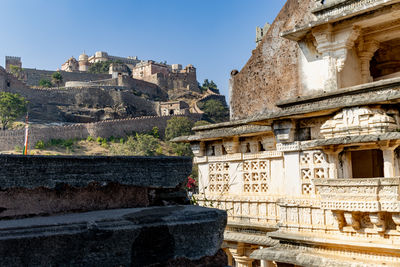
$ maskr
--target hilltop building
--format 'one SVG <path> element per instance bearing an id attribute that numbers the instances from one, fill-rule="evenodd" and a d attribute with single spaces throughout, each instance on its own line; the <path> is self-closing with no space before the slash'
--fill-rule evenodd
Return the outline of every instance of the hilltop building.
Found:
<path id="1" fill-rule="evenodd" d="M 61 66 L 61 70 L 65 71 L 74 72 L 80 71 L 81 72 L 87 72 L 92 64 L 100 62 L 112 61 L 118 63 L 127 65 L 130 68 L 132 68 L 141 61 L 136 57 L 121 57 L 108 55 L 108 52 L 99 51 L 90 57 L 84 53 L 79 56 L 77 61 L 73 56 L 69 59 Z"/>
<path id="2" fill-rule="evenodd" d="M 230 257 L 230 266 L 396 266 L 400 265 L 400 93 L 400 63 L 397 52 L 400 47 L 399 2 L 387 0 L 301 0 L 288 0 L 245 66 L 240 72 L 232 70 L 231 83 L 231 122 L 196 127 L 194 135 L 175 139 L 175 141 L 190 142 L 199 170 L 199 193 L 195 197 L 201 205 L 216 207 L 228 211 L 228 224 L 225 231 L 223 248 Z"/>
<path id="3" fill-rule="evenodd" d="M 183 69 L 182 70 L 182 65 L 178 64 L 169 65 L 160 63 L 157 63 L 153 61 L 149 61 L 145 62 L 142 62 L 136 65 L 132 70 L 132 77 L 138 79 L 153 83 L 154 83 L 165 89 L 169 88 L 176 89 L 185 89 L 191 91 L 199 92 L 198 84 L 196 74 L 196 68 L 190 64 Z"/>
<path id="4" fill-rule="evenodd" d="M 122 57 L 112 56 L 105 52 L 100 51 L 89 57 L 89 56 L 84 53 L 79 56 L 79 61 L 72 57 L 69 59 L 61 66 L 61 70 L 67 72 L 88 72 L 91 65 L 100 62 L 113 61 L 109 71 L 113 78 L 115 78 L 119 75 L 123 75 L 130 76 L 135 79 L 146 81 L 157 85 L 164 90 L 187 90 L 196 92 L 200 92 L 198 86 L 196 74 L 196 68 L 190 64 L 183 69 L 181 64 L 175 64 L 169 65 L 165 63 L 158 63 L 152 60 L 140 60 L 136 57 Z"/>

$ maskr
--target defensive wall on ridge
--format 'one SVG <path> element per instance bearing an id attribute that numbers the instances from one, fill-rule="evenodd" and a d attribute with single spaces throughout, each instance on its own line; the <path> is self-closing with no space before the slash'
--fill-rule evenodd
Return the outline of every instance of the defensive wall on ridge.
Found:
<path id="1" fill-rule="evenodd" d="M 95 74 L 84 72 L 72 72 L 60 71 L 63 78 L 63 83 L 70 81 L 87 81 L 85 82 L 92 81 L 110 79 L 112 75 L 108 74 Z M 32 86 L 38 86 L 41 79 L 46 79 L 52 81 L 52 74 L 57 71 L 44 70 L 40 70 L 27 68 L 23 68 L 24 81 L 25 81 L 27 85 Z"/>
<path id="2" fill-rule="evenodd" d="M 110 120 L 92 123 L 72 124 L 72 125 L 37 128 L 31 127 L 29 130 L 29 148 L 33 148 L 38 141 L 48 142 L 52 139 L 84 139 L 90 136 L 107 138 L 112 136 L 117 137 L 124 137 L 135 132 L 146 132 L 151 131 L 154 127 L 158 127 L 161 136 L 163 136 L 168 120 L 175 116 L 147 116 L 128 119 Z M 13 130 L 0 131 L 0 150 L 2 151 L 13 150 L 16 146 L 23 147 L 24 141 L 25 129 Z M 201 114 L 191 114 L 186 116 L 193 121 L 201 120 Z"/>

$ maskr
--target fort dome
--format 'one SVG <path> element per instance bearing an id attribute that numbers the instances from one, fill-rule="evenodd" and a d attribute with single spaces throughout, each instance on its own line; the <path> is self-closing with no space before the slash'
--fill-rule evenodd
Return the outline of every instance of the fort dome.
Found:
<path id="1" fill-rule="evenodd" d="M 87 55 L 84 53 L 79 56 L 79 61 L 84 61 L 88 60 L 88 55 Z"/>

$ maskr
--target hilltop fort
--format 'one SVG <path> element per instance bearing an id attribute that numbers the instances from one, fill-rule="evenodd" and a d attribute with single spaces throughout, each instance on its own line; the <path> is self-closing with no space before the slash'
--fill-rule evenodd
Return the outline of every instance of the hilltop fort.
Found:
<path id="1" fill-rule="evenodd" d="M 225 97 L 214 90 L 201 91 L 197 79 L 195 67 L 190 64 L 183 68 L 181 64 L 174 64 L 158 63 L 152 60 L 140 60 L 136 57 L 122 57 L 112 56 L 105 52 L 96 52 L 92 57 L 82 53 L 76 60 L 73 56 L 62 64 L 59 70 L 63 78 L 60 87 L 44 88 L 40 86 L 41 81 L 51 81 L 54 70 L 40 70 L 32 68 L 23 68 L 21 58 L 6 56 L 5 69 L 0 68 L 0 90 L 20 94 L 30 101 L 30 118 L 38 123 L 59 122 L 85 123 L 105 120 L 130 118 L 144 116 L 179 115 L 202 114 L 201 110 L 197 107 L 197 103 L 215 99 L 226 105 Z"/>

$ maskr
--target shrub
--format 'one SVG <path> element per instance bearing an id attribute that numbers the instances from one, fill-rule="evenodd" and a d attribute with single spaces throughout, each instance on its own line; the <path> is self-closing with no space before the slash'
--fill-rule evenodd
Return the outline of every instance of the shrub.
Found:
<path id="1" fill-rule="evenodd" d="M 69 139 L 65 140 L 61 139 L 51 139 L 45 146 L 45 147 L 49 147 L 53 146 L 58 147 L 68 148 L 70 149 L 74 145 L 75 141 L 74 139 Z"/>
<path id="2" fill-rule="evenodd" d="M 50 80 L 46 79 L 41 79 L 39 82 L 39 86 L 41 87 L 48 88 L 53 86 L 53 85 Z"/>
<path id="3" fill-rule="evenodd" d="M 229 109 L 225 106 L 219 101 L 212 99 L 207 101 L 202 105 L 198 108 L 202 109 L 207 117 L 214 122 L 221 122 L 228 121 L 229 119 Z"/>
<path id="4" fill-rule="evenodd" d="M 92 142 L 96 140 L 92 137 L 92 136 L 88 136 L 86 140 L 89 142 Z"/>
<path id="5" fill-rule="evenodd" d="M 170 140 L 174 138 L 179 136 L 188 135 L 192 134 L 192 130 L 193 124 L 187 117 L 174 117 L 167 121 L 167 126 L 165 130 L 165 136 L 166 140 Z"/>
<path id="6" fill-rule="evenodd" d="M 112 145 L 110 153 L 113 155 L 133 155 L 148 156 L 159 155 L 162 151 L 159 140 L 153 136 L 148 134 L 136 134 L 134 137 L 129 135 L 125 142 L 118 144 Z"/>
<path id="7" fill-rule="evenodd" d="M 185 156 L 192 157 L 193 155 L 192 151 L 189 144 L 183 143 L 174 143 L 170 142 L 169 145 L 173 153 L 178 156 Z"/>
<path id="8" fill-rule="evenodd" d="M 160 135 L 159 137 L 159 128 L 155 126 L 156 127 L 153 127 L 150 133 L 152 136 L 158 139 L 159 139 Z"/>
<path id="9" fill-rule="evenodd" d="M 40 140 L 35 144 L 35 148 L 38 149 L 44 149 L 45 147 L 45 143 L 41 140 Z"/>
<path id="10" fill-rule="evenodd" d="M 100 144 L 104 141 L 102 140 L 106 140 L 105 139 L 101 137 L 97 137 L 96 141 L 98 141 L 96 142 Z"/>

